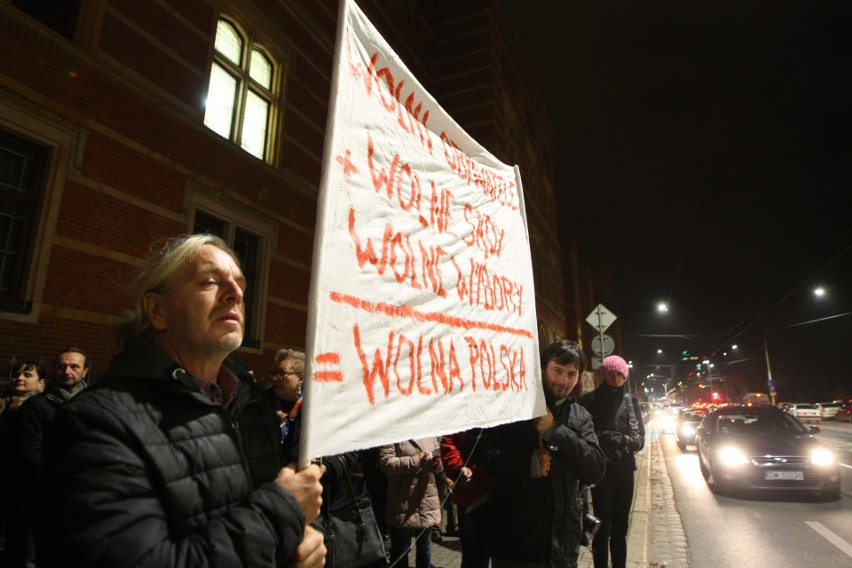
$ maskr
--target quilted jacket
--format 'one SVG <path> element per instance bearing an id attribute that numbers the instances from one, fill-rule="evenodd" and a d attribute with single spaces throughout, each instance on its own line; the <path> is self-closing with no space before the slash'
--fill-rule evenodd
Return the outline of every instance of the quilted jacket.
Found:
<path id="1" fill-rule="evenodd" d="M 145 336 L 128 339 L 125 350 L 114 358 L 105 377 L 62 406 L 45 438 L 40 514 L 35 535 L 40 566 L 147 566 L 156 567 L 189 566 L 285 566 L 303 537 L 305 518 L 294 497 L 272 481 L 279 466 L 277 424 L 271 404 L 264 403 L 263 394 L 243 383 L 231 407 L 234 417 L 199 390 L 183 370 Z"/>

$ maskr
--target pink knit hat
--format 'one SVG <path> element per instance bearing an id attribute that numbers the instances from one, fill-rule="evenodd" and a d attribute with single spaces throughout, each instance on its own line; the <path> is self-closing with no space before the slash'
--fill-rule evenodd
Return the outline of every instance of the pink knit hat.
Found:
<path id="1" fill-rule="evenodd" d="M 601 365 L 605 371 L 612 371 L 623 375 L 627 380 L 629 377 L 629 371 L 627 363 L 622 357 L 616 355 L 612 355 L 603 359 Z"/>

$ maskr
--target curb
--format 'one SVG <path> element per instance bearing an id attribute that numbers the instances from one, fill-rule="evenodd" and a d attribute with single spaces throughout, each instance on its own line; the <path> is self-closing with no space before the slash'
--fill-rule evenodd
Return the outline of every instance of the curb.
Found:
<path id="1" fill-rule="evenodd" d="M 627 566 L 636 568 L 649 566 L 650 540 L 651 482 L 650 470 L 652 461 L 648 454 L 651 443 L 646 438 L 646 444 L 642 451 L 637 454 L 637 458 L 641 456 L 641 460 L 637 468 L 634 497 L 629 522 L 627 562 Z"/>
<path id="2" fill-rule="evenodd" d="M 646 568 L 649 564 L 649 558 L 651 546 L 650 516 L 651 510 L 651 461 L 649 453 L 650 442 L 646 439 L 646 446 L 636 454 L 637 464 L 637 470 L 635 476 L 635 490 L 629 519 L 627 561 L 627 568 Z M 593 568 L 593 556 L 591 550 L 587 547 L 581 547 L 578 563 L 578 568 Z"/>

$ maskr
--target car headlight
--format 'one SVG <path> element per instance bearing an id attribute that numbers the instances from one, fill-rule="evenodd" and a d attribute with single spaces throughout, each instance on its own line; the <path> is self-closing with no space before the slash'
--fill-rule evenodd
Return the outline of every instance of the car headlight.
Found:
<path id="1" fill-rule="evenodd" d="M 750 462 L 745 455 L 738 449 L 733 447 L 726 447 L 721 449 L 718 454 L 721 461 L 725 464 L 731 466 L 747 464 Z"/>
<path id="2" fill-rule="evenodd" d="M 694 426 L 689 424 L 688 424 L 681 426 L 681 431 L 682 435 L 687 436 L 691 436 L 695 434 L 696 430 Z"/>
<path id="3" fill-rule="evenodd" d="M 835 460 L 834 454 L 829 450 L 825 448 L 817 448 L 812 451 L 810 459 L 812 464 L 817 465 L 830 465 L 834 464 Z"/>

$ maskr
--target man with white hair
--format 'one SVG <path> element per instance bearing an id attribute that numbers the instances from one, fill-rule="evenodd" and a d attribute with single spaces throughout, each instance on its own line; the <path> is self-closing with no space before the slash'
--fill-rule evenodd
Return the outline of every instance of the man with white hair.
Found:
<path id="1" fill-rule="evenodd" d="M 40 517 L 36 526 L 36 548 L 39 566 L 87 567 L 96 566 L 253 566 L 313 568 L 322 566 L 326 555 L 322 535 L 307 525 L 318 515 L 321 501 L 320 469 L 313 465 L 299 472 L 281 467 L 279 430 L 270 398 L 250 383 L 241 383 L 225 360 L 243 342 L 245 280 L 235 253 L 218 236 L 194 235 L 171 239 L 143 263 L 129 289 L 135 314 L 120 330 L 121 350 L 97 385 L 85 389 L 59 411 L 45 441 Z"/>

